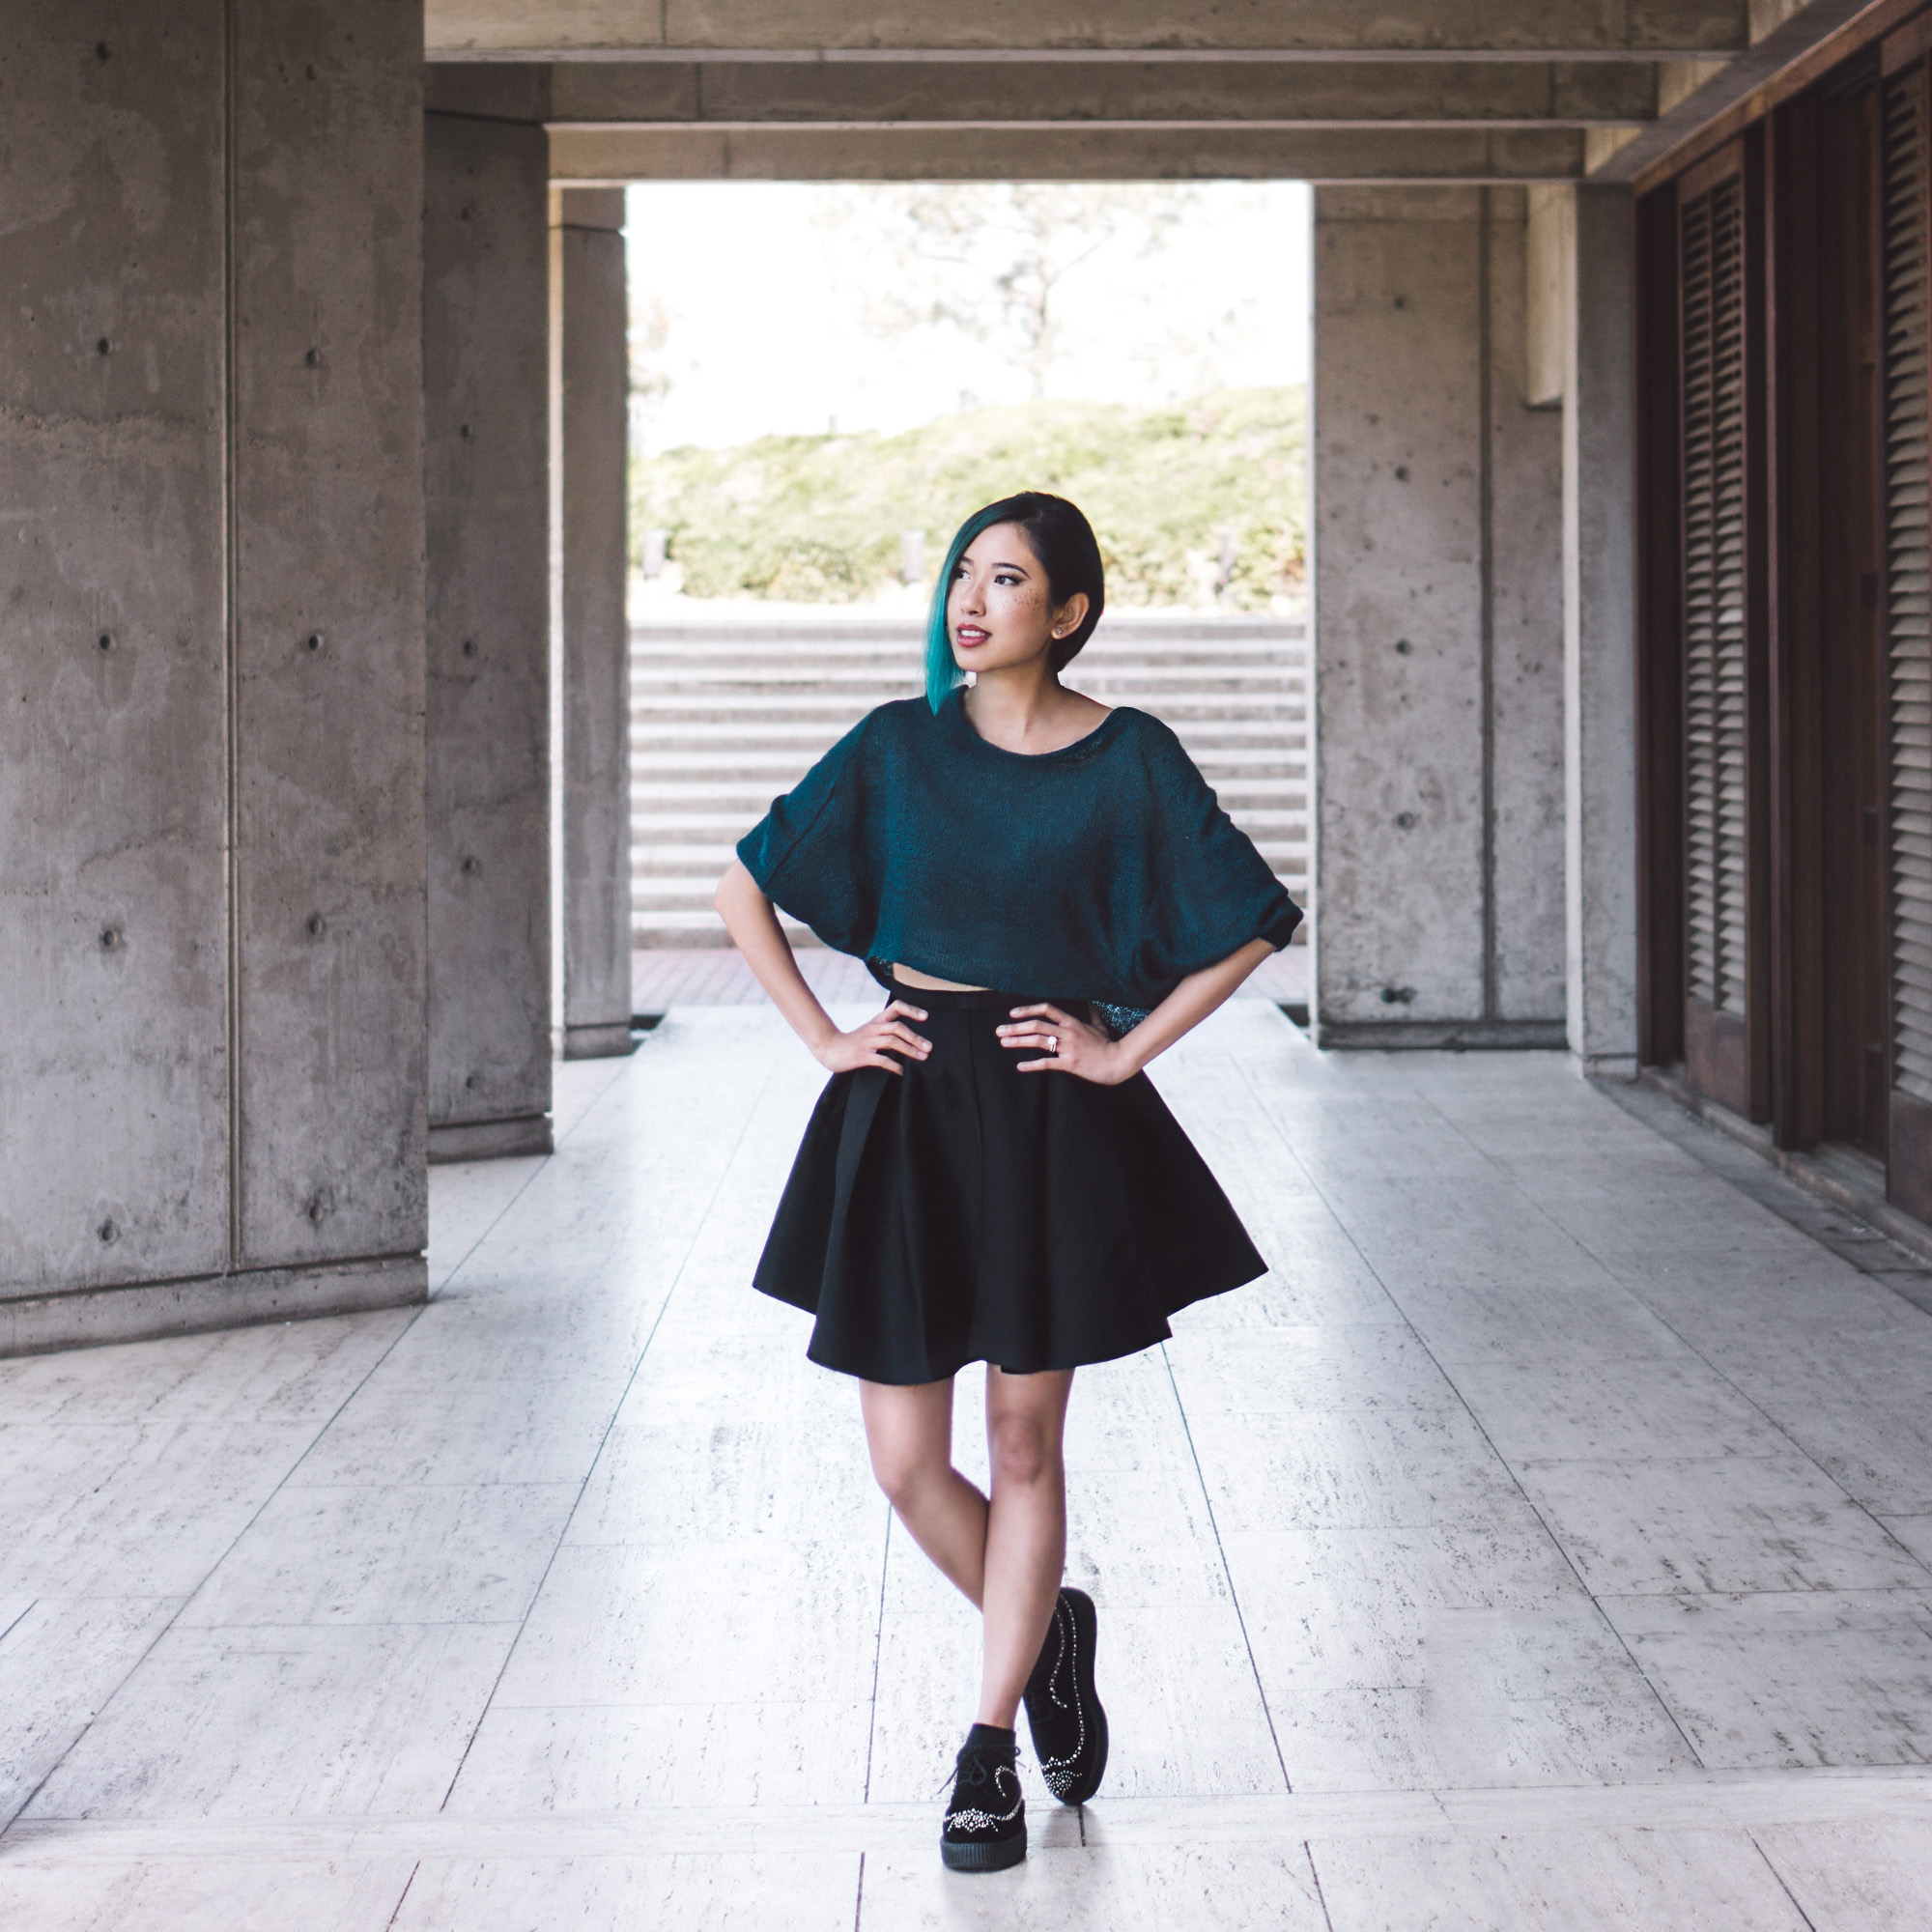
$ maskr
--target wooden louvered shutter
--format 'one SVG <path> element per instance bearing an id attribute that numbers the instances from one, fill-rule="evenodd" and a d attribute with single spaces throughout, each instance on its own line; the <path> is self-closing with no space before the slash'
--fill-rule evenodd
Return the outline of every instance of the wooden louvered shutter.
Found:
<path id="1" fill-rule="evenodd" d="M 1686 1061 L 1692 1085 L 1742 1113 L 1759 1113 L 1751 1049 L 1753 782 L 1751 744 L 1752 518 L 1747 466 L 1751 374 L 1746 184 L 1741 167 L 1734 160 L 1697 171 L 1680 185 L 1679 217 L 1684 724 Z"/>
<path id="2" fill-rule="evenodd" d="M 1926 66 L 1922 58 L 1886 80 L 1884 94 L 1884 433 L 1891 1053 L 1889 1193 L 1908 1211 L 1932 1219 L 1932 526 L 1927 525 L 1932 470 L 1928 466 L 1928 162 L 1932 150 Z"/>

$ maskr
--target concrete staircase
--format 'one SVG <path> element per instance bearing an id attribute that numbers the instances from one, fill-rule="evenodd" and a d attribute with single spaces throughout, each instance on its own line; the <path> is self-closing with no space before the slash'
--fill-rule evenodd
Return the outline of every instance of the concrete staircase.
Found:
<path id="1" fill-rule="evenodd" d="M 633 930 L 637 947 L 717 946 L 724 941 L 710 896 L 737 840 L 831 744 L 874 705 L 920 690 L 922 630 L 907 618 L 829 615 L 809 620 L 654 622 L 632 627 Z M 1298 901 L 1307 904 L 1307 656 L 1305 624 L 1298 619 L 1130 614 L 1108 618 L 1067 672 L 1067 682 L 1107 703 L 1137 705 L 1176 729 L 1236 822 L 1246 830 Z"/>

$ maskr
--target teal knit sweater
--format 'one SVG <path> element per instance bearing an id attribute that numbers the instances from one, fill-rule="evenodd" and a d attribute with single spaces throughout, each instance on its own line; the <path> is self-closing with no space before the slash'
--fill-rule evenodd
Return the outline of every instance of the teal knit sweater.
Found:
<path id="1" fill-rule="evenodd" d="M 1235 827 L 1172 730 L 1143 711 L 1117 707 L 1090 735 L 1060 751 L 1033 756 L 1007 752 L 978 735 L 955 690 L 936 714 L 920 698 L 882 704 L 835 746 L 738 845 L 738 855 L 767 896 L 836 950 L 867 959 L 878 974 L 891 961 L 935 977 L 1024 995 L 1086 1000 L 1141 1012 L 1157 1005 L 1183 977 L 1218 962 L 1257 937 L 1285 947 L 1302 915 L 1246 836 Z"/>

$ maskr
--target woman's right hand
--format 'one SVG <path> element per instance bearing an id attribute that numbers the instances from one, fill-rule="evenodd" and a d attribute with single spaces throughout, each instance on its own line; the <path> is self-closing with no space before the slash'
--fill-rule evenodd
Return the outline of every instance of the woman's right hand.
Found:
<path id="1" fill-rule="evenodd" d="M 925 1021 L 926 1012 L 895 999 L 879 1013 L 850 1033 L 835 1033 L 823 1046 L 814 1049 L 815 1056 L 827 1069 L 837 1074 L 865 1067 L 881 1067 L 896 1075 L 903 1073 L 901 1063 L 891 1056 L 896 1052 L 922 1062 L 931 1053 L 931 1042 L 905 1024 L 904 1020 Z"/>

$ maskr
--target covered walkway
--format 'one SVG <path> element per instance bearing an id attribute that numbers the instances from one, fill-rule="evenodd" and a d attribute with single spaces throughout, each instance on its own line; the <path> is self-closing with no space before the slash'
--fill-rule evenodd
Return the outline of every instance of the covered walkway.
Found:
<path id="1" fill-rule="evenodd" d="M 819 1072 L 762 1006 L 675 1009 L 634 1058 L 560 1067 L 554 1155 L 436 1171 L 428 1306 L 0 1363 L 0 1918 L 31 1932 L 275 1925 L 283 1932 L 526 1932 L 529 1927 L 1911 1927 L 1932 1913 L 1932 1322 L 1920 1268 L 1764 1174 L 1741 1188 L 1707 1130 L 1577 1081 L 1557 1055 L 1317 1055 L 1270 1005 L 1238 1001 L 1158 1065 L 1159 1080 L 1277 1266 L 1260 1286 L 1187 1315 L 1167 1350 L 1086 1375 L 1074 1404 L 1072 1575 L 1099 1600 L 1115 1756 L 1103 1797 L 1078 1816 L 1031 1792 L 1036 1855 L 1012 1876 L 952 1878 L 935 1857 L 940 1788 L 969 1705 L 976 1630 L 871 1490 L 850 1390 L 804 1362 L 802 1322 L 746 1284 Z"/>

